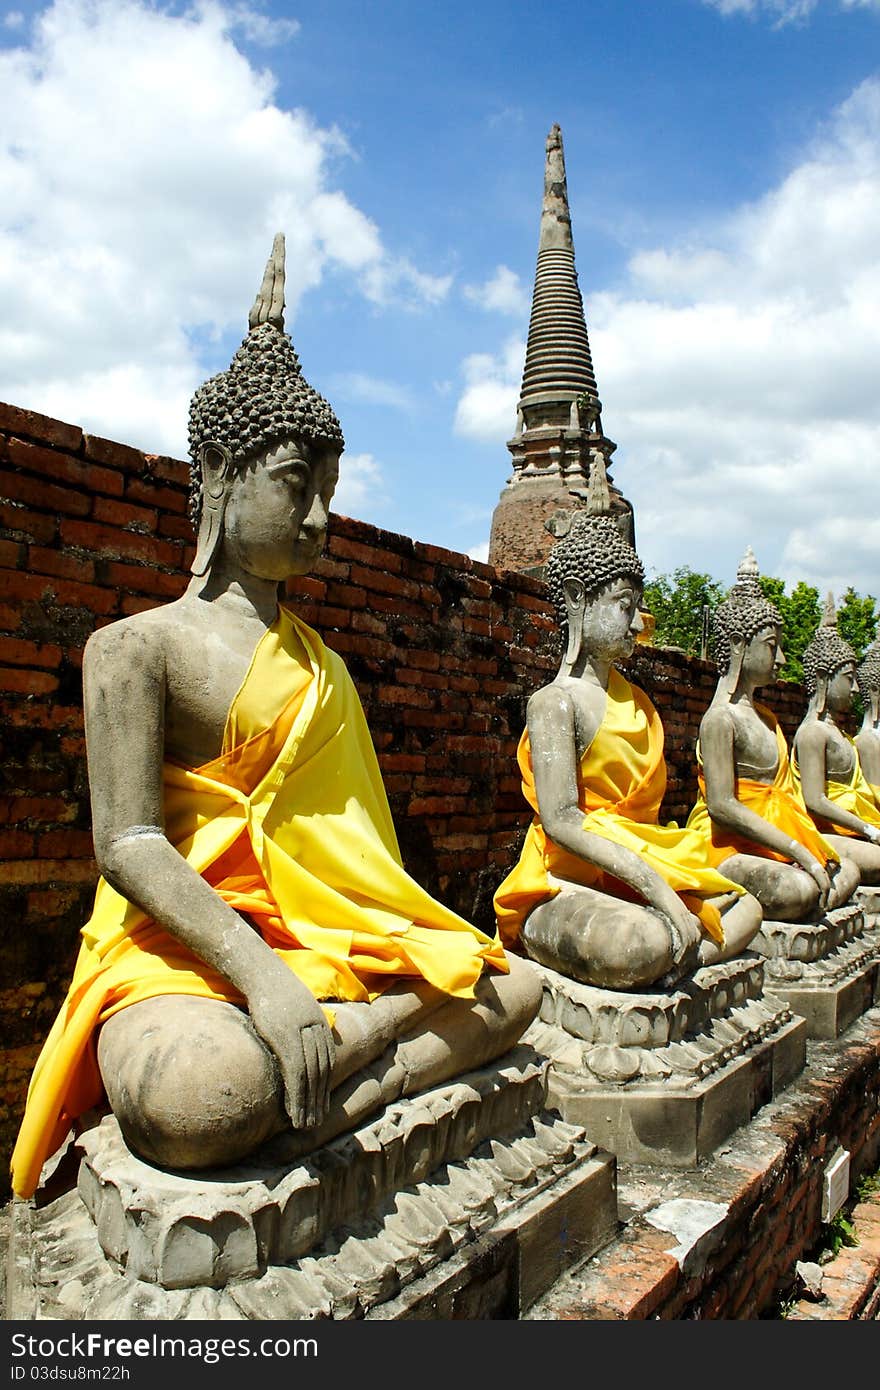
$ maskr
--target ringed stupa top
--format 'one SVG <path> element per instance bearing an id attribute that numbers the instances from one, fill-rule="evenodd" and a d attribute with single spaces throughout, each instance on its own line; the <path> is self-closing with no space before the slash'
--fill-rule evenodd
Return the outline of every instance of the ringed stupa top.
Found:
<path id="1" fill-rule="evenodd" d="M 601 410 L 576 268 L 561 129 L 555 123 L 547 136 L 543 196 L 537 261 L 523 375 L 514 436 L 508 443 L 514 467 L 493 515 L 488 558 L 491 564 L 540 576 L 553 543 L 569 528 L 572 516 L 585 506 L 594 460 L 599 459 L 604 471 L 616 446 L 602 431 Z M 634 544 L 632 509 L 608 476 L 612 513 L 629 541 Z"/>
<path id="2" fill-rule="evenodd" d="M 599 405 L 581 294 L 576 273 L 562 138 L 559 125 L 554 125 L 547 138 L 544 189 L 536 273 L 519 410 L 536 400 L 557 400 L 560 394 L 587 395 Z"/>

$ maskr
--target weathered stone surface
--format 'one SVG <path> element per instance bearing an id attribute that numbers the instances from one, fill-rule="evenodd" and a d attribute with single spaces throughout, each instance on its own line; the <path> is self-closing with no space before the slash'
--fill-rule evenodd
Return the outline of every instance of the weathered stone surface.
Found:
<path id="1" fill-rule="evenodd" d="M 768 986 L 777 996 L 786 1000 L 794 1011 L 806 1020 L 810 1038 L 836 1038 L 877 999 L 880 956 L 876 929 L 865 930 L 865 911 L 861 899 L 828 912 L 815 924 L 765 920 L 752 948 L 765 957 L 765 969 Z"/>
<path id="2" fill-rule="evenodd" d="M 41 1208 L 33 1202 L 15 1202 L 14 1266 L 9 1297 L 20 1318 L 317 1318 L 471 1316 L 460 1309 L 482 1309 L 475 1316 L 518 1316 L 568 1267 L 589 1257 L 617 1231 L 616 1165 L 610 1154 L 599 1152 L 583 1130 L 547 1108 L 549 1062 L 522 1045 L 497 1065 L 391 1106 L 374 1121 L 292 1165 L 251 1162 L 234 1173 L 187 1175 L 153 1169 L 127 1152 L 113 1116 L 83 1135 L 79 1187 Z"/>
<path id="3" fill-rule="evenodd" d="M 544 990 L 541 1013 L 525 1037 L 554 1060 L 549 1096 L 567 1120 L 584 1126 L 594 1139 L 623 1161 L 693 1166 L 708 1156 L 732 1131 L 748 1121 L 761 1106 L 784 1089 L 805 1065 L 807 1026 L 784 1001 L 764 991 L 764 961 L 748 951 L 741 957 L 699 970 L 670 991 L 614 992 L 583 985 L 540 966 Z"/>

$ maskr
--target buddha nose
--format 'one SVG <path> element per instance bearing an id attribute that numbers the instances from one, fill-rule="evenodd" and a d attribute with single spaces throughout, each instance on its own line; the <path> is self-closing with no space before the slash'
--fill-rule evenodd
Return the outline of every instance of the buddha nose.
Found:
<path id="1" fill-rule="evenodd" d="M 302 524 L 302 529 L 317 536 L 323 534 L 327 529 L 329 520 L 327 511 L 320 493 L 316 493 L 314 497 L 310 508 Z"/>
<path id="2" fill-rule="evenodd" d="M 640 610 L 636 607 L 630 625 L 630 630 L 635 636 L 644 631 L 645 623 Z"/>
<path id="3" fill-rule="evenodd" d="M 784 665 L 785 661 L 785 657 L 782 649 L 780 645 L 777 645 L 774 661 L 774 667 L 778 669 Z"/>

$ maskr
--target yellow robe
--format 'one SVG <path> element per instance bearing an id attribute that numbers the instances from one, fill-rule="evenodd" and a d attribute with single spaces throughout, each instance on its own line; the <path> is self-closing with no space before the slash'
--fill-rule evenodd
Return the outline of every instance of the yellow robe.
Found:
<path id="1" fill-rule="evenodd" d="M 647 696 L 612 667 L 609 680 L 604 718 L 590 746 L 583 754 L 578 772 L 578 807 L 584 814 L 583 829 L 635 851 L 677 892 L 700 919 L 706 933 L 722 944 L 724 939 L 719 910 L 705 899 L 732 892 L 740 894 L 745 890 L 719 874 L 709 861 L 707 837 L 691 829 L 657 823 L 660 807 L 666 788 L 663 729 L 659 714 Z M 518 862 L 495 893 L 494 906 L 501 936 L 506 945 L 514 945 L 530 912 L 540 903 L 551 899 L 568 882 L 590 887 L 629 901 L 641 901 L 629 886 L 587 861 L 564 850 L 546 835 L 540 818 L 527 728 L 519 742 L 518 757 L 524 796 L 535 812 Z"/>
<path id="2" fill-rule="evenodd" d="M 853 770 L 848 780 L 840 781 L 827 777 L 826 782 L 826 795 L 830 801 L 868 824 L 880 826 L 880 811 L 873 788 L 864 775 L 855 743 L 849 735 L 842 735 L 851 746 L 854 761 Z M 845 827 L 824 818 L 817 817 L 817 822 L 826 832 L 860 838 L 859 832 Z M 800 776 L 796 759 L 792 760 L 794 777 L 800 787 Z"/>
<path id="3" fill-rule="evenodd" d="M 774 730 L 777 744 L 777 768 L 772 783 L 737 777 L 735 784 L 735 798 L 768 822 L 804 846 L 824 865 L 839 860 L 836 851 L 825 841 L 806 808 L 800 789 L 794 778 L 786 740 L 778 721 L 770 709 L 762 705 L 755 705 L 756 710 Z M 753 855 L 787 863 L 793 862 L 790 858 L 712 822 L 705 802 L 705 783 L 703 772 L 698 771 L 698 782 L 700 794 L 686 824 L 709 838 L 713 863 L 720 865 L 729 857 L 737 853 Z M 699 741 L 696 748 L 698 767 L 703 769 Z"/>
<path id="4" fill-rule="evenodd" d="M 228 717 L 220 756 L 196 770 L 168 762 L 163 769 L 166 836 L 190 865 L 244 916 L 318 999 L 368 1001 L 404 977 L 423 978 L 451 995 L 468 998 L 486 965 L 504 973 L 509 969 L 501 944 L 436 901 L 405 872 L 378 764 L 357 693 L 341 658 L 325 646 L 318 635 L 283 607 L 275 624 L 261 640 Z M 97 1029 L 114 1012 L 143 999 L 173 993 L 245 1003 L 230 983 L 101 879 L 67 996 L 35 1066 L 12 1163 L 14 1192 L 27 1197 L 36 1188 L 44 1161 L 64 1139 L 76 1117 L 105 1098 L 96 1059 Z"/>

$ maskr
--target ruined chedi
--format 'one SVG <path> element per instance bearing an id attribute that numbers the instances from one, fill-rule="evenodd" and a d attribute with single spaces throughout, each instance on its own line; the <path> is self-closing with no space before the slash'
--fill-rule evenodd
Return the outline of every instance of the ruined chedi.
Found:
<path id="1" fill-rule="evenodd" d="M 617 445 L 603 433 L 599 398 L 575 264 L 562 137 L 558 123 L 547 136 L 544 190 L 537 261 L 525 362 L 514 437 L 508 443 L 514 468 L 493 514 L 488 559 L 493 565 L 542 576 L 545 561 L 556 538 L 565 533 L 571 516 L 584 507 L 594 458 L 601 457 L 605 467 Z M 609 479 L 612 512 L 628 541 L 634 541 L 632 508 Z"/>

